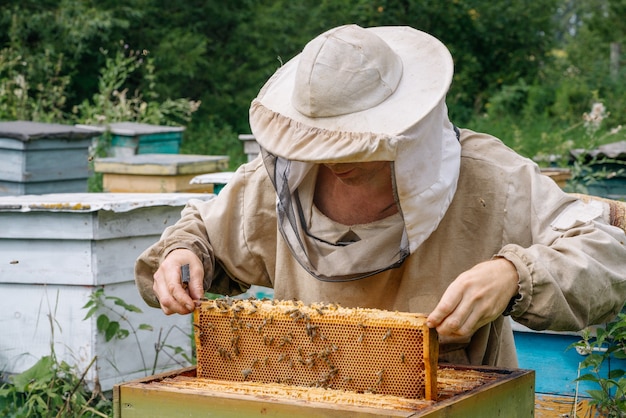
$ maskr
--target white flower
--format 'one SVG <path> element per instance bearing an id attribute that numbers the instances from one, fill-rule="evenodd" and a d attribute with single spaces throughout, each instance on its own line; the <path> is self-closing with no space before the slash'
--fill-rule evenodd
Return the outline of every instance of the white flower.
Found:
<path id="1" fill-rule="evenodd" d="M 609 114 L 606 110 L 606 108 L 603 103 L 597 102 L 592 105 L 591 112 L 583 114 L 584 125 L 587 129 L 589 133 L 593 133 L 598 130 L 603 120 L 608 117 Z"/>

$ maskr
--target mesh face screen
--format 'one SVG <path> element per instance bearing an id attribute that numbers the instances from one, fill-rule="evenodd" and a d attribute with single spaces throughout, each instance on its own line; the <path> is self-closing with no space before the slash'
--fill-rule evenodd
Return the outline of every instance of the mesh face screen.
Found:
<path id="1" fill-rule="evenodd" d="M 228 298 L 202 302 L 193 315 L 197 350 L 197 377 L 233 381 L 246 381 L 328 388 L 364 393 L 386 394 L 415 399 L 436 399 L 437 339 L 434 331 L 426 327 L 424 315 L 357 308 L 353 309 L 343 308 L 336 305 L 316 304 L 306 306 L 299 302 L 283 301 L 234 300 Z"/>

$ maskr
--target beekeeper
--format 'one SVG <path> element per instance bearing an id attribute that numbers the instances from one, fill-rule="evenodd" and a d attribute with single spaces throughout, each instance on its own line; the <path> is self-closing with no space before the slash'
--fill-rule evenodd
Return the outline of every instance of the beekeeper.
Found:
<path id="1" fill-rule="evenodd" d="M 428 325 L 437 329 L 440 337 L 440 360 L 454 363 L 516 367 L 517 361 L 511 325 L 506 315 L 531 329 L 574 330 L 610 319 L 619 312 L 626 298 L 626 252 L 624 231 L 607 224 L 606 208 L 597 202 L 584 204 L 564 192 L 531 161 L 515 153 L 494 137 L 455 127 L 448 119 L 445 97 L 453 77 L 453 61 L 447 48 L 434 37 L 409 27 L 361 27 L 350 24 L 329 30 L 309 42 L 301 53 L 277 70 L 250 105 L 250 127 L 262 150 L 259 158 L 240 167 L 228 185 L 211 201 L 190 200 L 177 224 L 166 229 L 159 241 L 144 252 L 136 262 L 136 284 L 146 303 L 167 313 L 189 314 L 205 291 L 221 294 L 240 294 L 251 285 L 272 286 L 276 299 L 297 299 L 306 302 L 332 302 L 345 306 L 428 313 Z M 191 280 L 188 290 L 181 285 L 181 267 L 189 263 Z"/>

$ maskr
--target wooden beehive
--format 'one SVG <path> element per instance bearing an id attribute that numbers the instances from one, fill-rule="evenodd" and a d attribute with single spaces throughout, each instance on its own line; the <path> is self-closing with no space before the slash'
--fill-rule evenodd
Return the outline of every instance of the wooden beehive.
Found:
<path id="1" fill-rule="evenodd" d="M 154 418 L 180 416 L 195 418 L 214 416 L 223 418 L 256 417 L 292 418 L 297 417 L 358 417 L 363 418 L 402 417 L 481 418 L 490 417 L 525 418 L 532 417 L 534 412 L 534 372 L 529 370 L 508 370 L 480 367 L 447 366 L 438 368 L 438 400 L 412 399 L 382 394 L 358 394 L 348 391 L 324 388 L 313 388 L 274 383 L 270 384 L 246 381 L 232 382 L 198 377 L 196 368 L 189 368 L 116 385 L 113 390 L 114 406 L 114 418 Z"/>
<path id="2" fill-rule="evenodd" d="M 52 193 L 70 193 L 87 192 L 87 188 L 89 147 L 92 143 L 93 137 L 99 133 L 66 125 L 24 121 L 0 122 L 0 196 Z"/>
<path id="3" fill-rule="evenodd" d="M 2 335 L 0 339 L 0 364 L 3 374 L 22 373 L 53 349 L 57 358 L 86 372 L 84 379 L 91 387 L 98 382 L 103 390 L 110 390 L 115 383 L 147 375 L 154 366 L 159 371 L 177 369 L 189 363 L 177 363 L 173 357 L 159 355 L 152 347 L 169 331 L 166 344 L 191 351 L 190 318 L 182 316 L 164 317 L 160 310 L 150 309 L 128 315 L 127 320 L 137 329 L 143 323 L 154 324 L 154 331 L 142 330 L 133 338 L 108 341 L 98 332 L 97 319 L 100 313 L 113 317 L 106 309 L 84 321 L 87 310 L 81 309 L 98 289 L 104 289 L 107 296 L 119 297 L 127 303 L 143 308 L 145 304 L 137 292 L 134 277 L 134 262 L 142 251 L 158 239 L 164 228 L 176 222 L 188 199 L 208 200 L 214 196 L 207 194 L 150 194 L 70 193 L 36 195 L 0 196 L 0 294 L 4 297 L 1 311 Z M 55 322 L 47 327 L 49 314 Z M 97 360 L 92 367 L 87 368 L 94 356 Z M 138 349 L 138 343 L 143 348 L 143 357 Z"/>
<path id="4" fill-rule="evenodd" d="M 199 377 L 227 381 L 253 381 L 267 383 L 284 383 L 296 386 L 329 388 L 360 393 L 380 393 L 415 399 L 436 399 L 436 377 L 438 346 L 436 332 L 425 325 L 425 315 L 358 308 L 350 309 L 331 304 L 317 304 L 307 305 L 293 301 L 281 301 L 235 300 L 227 298 L 205 301 L 195 310 L 194 319 Z"/>
<path id="5" fill-rule="evenodd" d="M 94 166 L 95 171 L 103 174 L 103 189 L 108 192 L 139 193 L 145 192 L 158 193 L 185 192 L 190 193 L 209 193 L 213 192 L 213 186 L 208 184 L 190 184 L 191 180 L 199 174 L 209 173 L 222 171 L 228 168 L 229 156 L 220 156 L 169 154 L 143 154 L 123 157 L 112 157 L 96 159 Z"/>

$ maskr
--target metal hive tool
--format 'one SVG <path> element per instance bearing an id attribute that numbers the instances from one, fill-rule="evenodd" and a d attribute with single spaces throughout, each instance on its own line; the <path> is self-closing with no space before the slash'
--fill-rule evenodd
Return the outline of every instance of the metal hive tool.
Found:
<path id="1" fill-rule="evenodd" d="M 413 399 L 435 400 L 437 396 L 437 384 L 436 380 L 438 348 L 436 332 L 425 325 L 425 315 L 358 308 L 345 308 L 331 304 L 319 304 L 305 305 L 301 302 L 285 301 L 236 300 L 227 298 L 201 302 L 194 314 L 194 324 L 197 349 L 197 375 L 201 378 L 235 381 L 248 381 L 328 388 L 364 393 L 388 394 Z"/>

